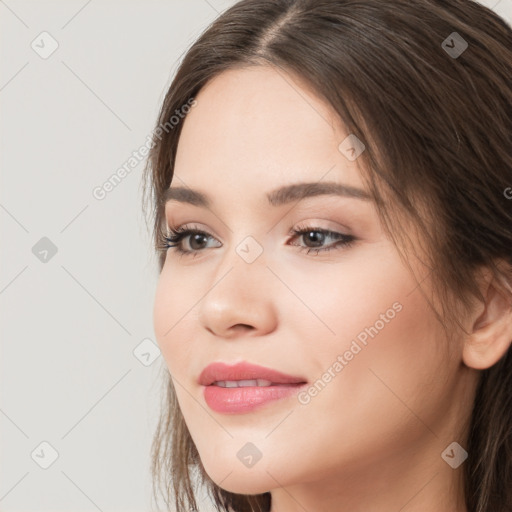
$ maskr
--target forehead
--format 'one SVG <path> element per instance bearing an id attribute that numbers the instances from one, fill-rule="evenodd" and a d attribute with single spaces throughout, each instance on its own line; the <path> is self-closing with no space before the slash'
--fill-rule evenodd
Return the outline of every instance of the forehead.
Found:
<path id="1" fill-rule="evenodd" d="M 266 189 L 294 182 L 327 180 L 362 187 L 357 161 L 350 161 L 338 147 L 349 135 L 331 107 L 315 95 L 300 78 L 273 67 L 265 66 L 254 66 L 225 71 L 214 78 L 202 88 L 196 98 L 197 104 L 186 116 L 180 137 L 175 162 L 175 173 L 186 183 L 195 188 L 213 188 L 217 185 L 240 190 L 257 190 L 262 187 Z"/>

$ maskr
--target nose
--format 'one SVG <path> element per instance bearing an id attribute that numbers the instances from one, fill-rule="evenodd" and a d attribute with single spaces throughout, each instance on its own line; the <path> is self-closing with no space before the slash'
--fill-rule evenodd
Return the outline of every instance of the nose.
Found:
<path id="1" fill-rule="evenodd" d="M 276 279 L 266 266 L 263 255 L 251 263 L 246 262 L 233 248 L 218 266 L 211 281 L 205 286 L 205 295 L 199 306 L 199 320 L 202 326 L 211 333 L 217 336 L 230 339 L 248 335 L 253 336 L 260 336 L 273 331 L 276 327 L 277 316 L 275 299 L 277 294 L 271 292 L 276 285 Z"/>

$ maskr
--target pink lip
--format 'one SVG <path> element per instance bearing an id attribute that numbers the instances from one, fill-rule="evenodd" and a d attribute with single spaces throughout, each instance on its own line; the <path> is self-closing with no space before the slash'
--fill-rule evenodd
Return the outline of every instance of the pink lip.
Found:
<path id="1" fill-rule="evenodd" d="M 306 379 L 285 374 L 276 370 L 244 362 L 233 365 L 228 365 L 224 363 L 213 363 L 204 368 L 199 377 L 199 384 L 204 386 L 203 392 L 206 403 L 212 410 L 222 413 L 240 413 L 249 412 L 266 403 L 295 394 L 306 384 Z M 211 385 L 216 381 L 256 380 L 254 379 L 262 379 L 270 381 L 272 385 L 264 387 L 256 386 L 228 388 Z"/>
<path id="2" fill-rule="evenodd" d="M 259 379 L 264 379 L 277 384 L 294 384 L 307 382 L 305 378 L 285 374 L 273 369 L 245 362 L 241 362 L 233 365 L 229 365 L 220 362 L 216 362 L 208 365 L 204 368 L 199 377 L 199 384 L 207 386 L 216 381 L 250 380 Z"/>

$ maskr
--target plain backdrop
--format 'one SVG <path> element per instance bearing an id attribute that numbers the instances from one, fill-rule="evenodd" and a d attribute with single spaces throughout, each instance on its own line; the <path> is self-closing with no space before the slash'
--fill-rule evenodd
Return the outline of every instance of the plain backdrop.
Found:
<path id="1" fill-rule="evenodd" d="M 130 172 L 100 199 L 94 194 L 145 142 L 153 128 L 159 108 L 182 55 L 202 31 L 235 0 L 87 0 L 50 1 L 0 0 L 0 110 L 0 224 L 1 228 L 0 303 L 1 348 L 0 387 L 0 512 L 131 512 L 152 510 L 149 464 L 150 446 L 158 412 L 163 361 L 156 345 L 152 322 L 153 300 L 157 278 L 157 264 L 142 211 L 141 173 L 144 161 L 130 167 Z M 512 20 L 512 0 L 481 1 L 504 17 Z"/>

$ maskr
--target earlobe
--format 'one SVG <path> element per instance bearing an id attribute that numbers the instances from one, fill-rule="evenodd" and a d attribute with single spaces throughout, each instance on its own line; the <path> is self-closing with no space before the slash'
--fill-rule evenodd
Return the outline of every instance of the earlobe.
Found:
<path id="1" fill-rule="evenodd" d="M 491 367 L 503 357 L 512 344 L 512 305 L 510 296 L 492 281 L 487 287 L 486 300 L 483 311 L 474 318 L 469 336 L 465 340 L 462 354 L 463 362 L 469 367 L 476 369 L 486 369 Z M 479 312 L 482 309 L 480 305 Z"/>

